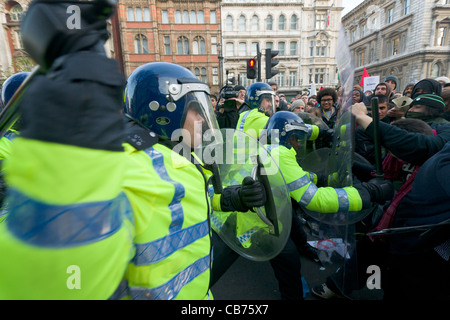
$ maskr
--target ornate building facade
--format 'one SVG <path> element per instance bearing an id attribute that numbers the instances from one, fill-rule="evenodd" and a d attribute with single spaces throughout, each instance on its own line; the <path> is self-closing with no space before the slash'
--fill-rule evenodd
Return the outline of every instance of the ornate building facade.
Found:
<path id="1" fill-rule="evenodd" d="M 35 63 L 24 50 L 20 32 L 20 23 L 26 12 L 31 1 L 32 0 L 2 0 L 0 3 L 0 20 L 2 27 L 0 33 L 0 83 L 1 83 L 14 73 L 25 71 L 31 71 L 35 64 Z M 114 47 L 111 37 L 105 44 L 105 51 L 109 57 L 115 57 Z M 107 29 L 112 33 L 112 28 L 111 21 L 108 21 Z"/>
<path id="2" fill-rule="evenodd" d="M 279 52 L 275 59 L 280 61 L 276 68 L 280 73 L 271 79 L 277 82 L 279 92 L 292 96 L 308 88 L 310 83 L 314 82 L 317 88 L 338 85 L 335 55 L 342 8 L 341 1 L 326 0 L 320 1 L 306 0 L 302 1 L 290 0 L 222 0 L 222 45 L 225 71 L 232 77 L 239 79 L 240 84 L 247 86 L 256 80 L 246 79 L 246 63 L 247 59 L 256 57 L 258 45 L 262 54 L 261 79 L 265 81 L 265 49 L 270 48 Z"/>
<path id="3" fill-rule="evenodd" d="M 17 72 L 30 70 L 34 64 L 23 49 L 23 47 L 20 35 L 20 22 L 29 4 L 30 0 L 20 0 L 14 1 L 0 1 L 0 19 L 2 27 L 0 34 L 0 79 L 4 80 L 11 75 Z"/>
<path id="4" fill-rule="evenodd" d="M 403 0 L 399 1 L 387 0 L 366 0 L 342 18 L 355 65 L 355 83 L 359 83 L 365 67 L 370 76 L 380 76 L 380 82 L 388 75 L 393 74 L 399 79 L 399 87 L 397 91 L 402 92 L 408 83 L 412 83 L 424 78 L 433 78 L 450 75 L 450 0 Z"/>

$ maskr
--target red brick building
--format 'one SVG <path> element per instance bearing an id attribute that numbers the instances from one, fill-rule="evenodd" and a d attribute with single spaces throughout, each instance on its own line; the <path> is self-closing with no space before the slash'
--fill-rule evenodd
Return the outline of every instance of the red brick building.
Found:
<path id="1" fill-rule="evenodd" d="M 17 72 L 24 71 L 28 71 L 32 69 L 34 63 L 24 51 L 20 35 L 20 22 L 28 6 L 30 1 L 26 0 L 19 0 L 15 1 L 12 0 L 8 1 L 3 1 L 0 3 L 0 7 L 2 30 L 0 36 L 0 78 L 4 80 L 9 76 Z"/>
<path id="2" fill-rule="evenodd" d="M 219 85 L 220 25 L 220 1 L 182 0 L 120 0 L 117 15 L 112 21 L 114 38 L 114 49 L 116 58 L 123 66 L 123 71 L 127 77 L 139 66 L 148 62 L 161 61 L 176 63 L 182 65 L 190 70 L 201 80 L 209 84 L 212 94 L 219 91 Z"/>

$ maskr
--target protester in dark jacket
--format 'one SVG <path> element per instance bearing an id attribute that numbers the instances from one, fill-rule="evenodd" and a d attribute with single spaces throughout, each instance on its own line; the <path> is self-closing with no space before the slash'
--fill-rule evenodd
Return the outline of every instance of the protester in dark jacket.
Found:
<path id="1" fill-rule="evenodd" d="M 379 124 L 380 140 L 383 146 L 390 151 L 396 156 L 401 159 L 408 162 L 421 165 L 428 159 L 442 149 L 445 144 L 450 140 L 450 123 L 429 123 L 432 128 L 436 131 L 436 135 L 432 136 L 409 132 L 388 124 L 381 122 Z M 363 103 L 352 105 L 352 112 L 356 118 L 356 122 L 364 128 L 366 133 L 373 139 L 374 133 L 372 118 L 367 115 L 367 110 Z"/>
<path id="2" fill-rule="evenodd" d="M 389 253 L 386 263 L 386 268 L 383 273 L 387 281 L 383 281 L 384 296 L 385 300 L 404 299 L 444 299 L 448 301 L 450 297 L 450 227 L 448 223 L 446 227 L 436 228 L 425 233 L 423 229 L 415 232 L 397 234 L 389 236 Z M 447 180 L 450 175 L 450 143 L 447 143 L 442 150 L 425 162 L 416 175 L 410 192 L 404 197 L 398 207 L 393 223 L 393 228 L 431 225 L 450 220 L 450 185 Z"/>

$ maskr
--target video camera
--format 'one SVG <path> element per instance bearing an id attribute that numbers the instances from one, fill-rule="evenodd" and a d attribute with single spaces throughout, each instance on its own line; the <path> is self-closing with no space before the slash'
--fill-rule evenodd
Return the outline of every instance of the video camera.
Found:
<path id="1" fill-rule="evenodd" d="M 239 94 L 239 92 L 234 90 L 234 85 L 235 79 L 233 78 L 229 79 L 228 76 L 228 72 L 227 70 L 227 74 L 226 79 L 227 77 L 226 85 L 222 88 L 220 92 L 219 101 L 223 98 L 225 100 L 223 104 L 220 108 L 224 108 L 226 112 L 227 111 L 236 111 L 237 109 L 236 100 L 233 98 L 237 98 Z"/>

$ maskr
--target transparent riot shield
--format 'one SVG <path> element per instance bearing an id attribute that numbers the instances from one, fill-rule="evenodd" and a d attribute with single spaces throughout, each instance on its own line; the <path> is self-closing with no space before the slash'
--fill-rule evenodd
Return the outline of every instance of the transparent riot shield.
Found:
<path id="1" fill-rule="evenodd" d="M 293 112 L 298 115 L 306 124 L 310 124 L 318 126 L 321 130 L 328 129 L 329 129 L 328 125 L 320 118 L 315 115 L 311 113 L 300 111 Z"/>
<path id="2" fill-rule="evenodd" d="M 354 70 L 350 52 L 346 41 L 343 27 L 341 26 L 338 42 L 338 48 L 336 57 L 342 89 L 341 104 L 334 130 L 333 140 L 331 148 L 321 149 L 309 153 L 301 163 L 302 169 L 320 174 L 326 186 L 335 188 L 338 195 L 345 199 L 345 191 L 341 188 L 353 185 L 352 172 L 355 124 L 351 111 Z M 356 249 L 355 228 L 358 222 L 367 216 L 371 210 L 353 212 L 349 211 L 348 203 L 342 201 L 337 212 L 315 212 L 302 208 L 316 226 L 318 231 L 312 243 L 319 251 L 319 257 L 327 272 L 341 292 L 343 294 L 357 299 L 358 278 Z"/>
<path id="3" fill-rule="evenodd" d="M 211 219 L 212 227 L 224 242 L 232 249 L 245 258 L 256 261 L 267 261 L 278 255 L 284 247 L 290 234 L 292 214 L 290 198 L 284 178 L 279 169 L 276 160 L 271 157 L 267 149 L 251 136 L 241 131 L 227 130 L 222 130 L 224 142 L 221 149 L 215 151 L 215 161 L 217 165 L 222 187 L 241 184 L 245 176 L 250 176 L 264 184 L 267 200 L 265 207 L 255 208 L 247 212 L 229 212 L 213 211 Z"/>

